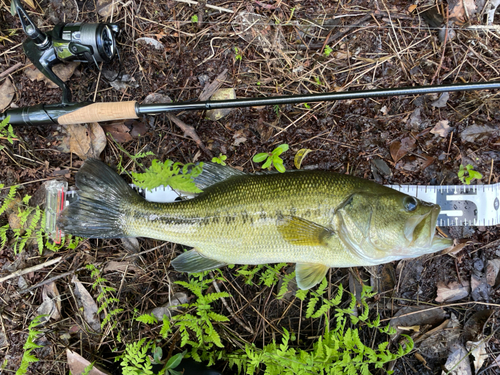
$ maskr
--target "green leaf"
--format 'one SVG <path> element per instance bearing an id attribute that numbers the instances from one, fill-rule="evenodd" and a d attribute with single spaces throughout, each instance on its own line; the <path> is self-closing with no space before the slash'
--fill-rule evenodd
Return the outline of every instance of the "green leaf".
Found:
<path id="1" fill-rule="evenodd" d="M 276 162 L 275 160 L 274 163 L 273 163 L 277 171 L 280 171 L 278 172 L 282 173 L 286 172 L 286 170 L 283 164 L 283 162 L 280 158 L 281 161 Z"/>
<path id="2" fill-rule="evenodd" d="M 470 169 L 469 174 L 473 179 L 482 179 L 483 177 L 483 175 L 479 172 L 472 170 L 471 171 Z"/>
<path id="3" fill-rule="evenodd" d="M 254 156 L 252 160 L 254 161 L 252 162 L 258 163 L 262 162 L 268 158 L 269 156 L 269 154 L 267 153 L 259 153 Z"/>
<path id="4" fill-rule="evenodd" d="M 266 169 L 270 167 L 272 163 L 272 161 L 273 161 L 271 157 L 268 157 L 268 158 L 264 164 L 262 165 L 262 169 Z"/>
<path id="5" fill-rule="evenodd" d="M 287 144 L 281 144 L 281 145 L 274 149 L 272 153 L 274 155 L 279 155 L 285 152 L 289 149 L 289 145 Z"/>
<path id="6" fill-rule="evenodd" d="M 160 364 L 162 360 L 163 355 L 163 351 L 161 347 L 156 347 L 153 352 L 153 357 L 156 364 Z"/>
<path id="7" fill-rule="evenodd" d="M 199 173 L 203 163 L 192 168 L 191 172 L 187 171 L 192 164 L 186 165 L 183 168 L 183 172 L 181 175 L 180 163 L 174 163 L 170 160 L 166 160 L 163 164 L 157 160 L 153 160 L 150 168 L 144 173 L 138 173 L 132 172 L 133 182 L 136 186 L 150 190 L 162 185 L 170 185 L 175 190 L 179 190 L 187 192 L 198 193 L 202 191 L 198 188 L 197 188 L 193 180 Z"/>
<path id="8" fill-rule="evenodd" d="M 329 45 L 326 45 L 324 50 L 323 53 L 326 56 L 324 57 L 329 57 L 329 56 L 333 50 Z"/>
<path id="9" fill-rule="evenodd" d="M 169 369 L 173 369 L 177 367 L 181 362 L 183 358 L 187 351 L 183 351 L 185 352 L 179 353 L 171 357 L 167 362 L 165 368 Z"/>

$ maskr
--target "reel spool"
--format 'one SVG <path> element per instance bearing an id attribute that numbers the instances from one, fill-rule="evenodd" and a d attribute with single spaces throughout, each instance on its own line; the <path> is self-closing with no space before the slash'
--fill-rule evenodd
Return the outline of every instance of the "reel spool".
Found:
<path id="1" fill-rule="evenodd" d="M 120 30 L 118 24 L 108 23 L 80 23 L 58 24 L 51 31 L 43 32 L 37 28 L 21 4 L 19 0 L 12 0 L 12 10 L 18 14 L 24 31 L 29 38 L 23 44 L 24 52 L 33 64 L 48 78 L 62 88 L 62 105 L 71 104 L 71 92 L 69 88 L 53 71 L 54 66 L 66 61 L 91 62 L 97 65 L 101 62 L 109 63 L 118 53 L 116 38 Z"/>

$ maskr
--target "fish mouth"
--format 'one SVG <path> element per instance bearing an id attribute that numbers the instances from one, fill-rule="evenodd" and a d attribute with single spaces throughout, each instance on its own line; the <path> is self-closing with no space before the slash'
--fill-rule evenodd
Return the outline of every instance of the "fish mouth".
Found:
<path id="1" fill-rule="evenodd" d="M 427 213 L 420 215 L 415 215 L 408 219 L 405 225 L 404 234 L 409 243 L 409 247 L 426 248 L 432 247 L 434 238 L 437 219 L 441 208 L 437 205 L 431 205 L 433 206 Z"/>

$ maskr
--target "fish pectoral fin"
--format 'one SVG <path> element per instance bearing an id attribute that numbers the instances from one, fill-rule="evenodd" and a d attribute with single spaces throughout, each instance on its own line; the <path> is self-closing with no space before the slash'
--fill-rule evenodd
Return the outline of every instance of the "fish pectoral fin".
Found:
<path id="1" fill-rule="evenodd" d="M 290 243 L 295 245 L 312 246 L 326 246 L 329 238 L 335 234 L 335 232 L 323 226 L 307 220 L 294 216 L 285 216 L 278 221 L 278 230 L 284 239 Z"/>
<path id="2" fill-rule="evenodd" d="M 296 278 L 297 284 L 300 289 L 306 290 L 311 288 L 323 280 L 329 268 L 323 264 L 307 263 L 296 263 Z"/>
<path id="3" fill-rule="evenodd" d="M 215 269 L 227 265 L 226 263 L 216 260 L 208 258 L 202 255 L 195 249 L 193 249 L 182 254 L 175 258 L 170 264 L 178 271 L 191 273 L 195 273 Z"/>

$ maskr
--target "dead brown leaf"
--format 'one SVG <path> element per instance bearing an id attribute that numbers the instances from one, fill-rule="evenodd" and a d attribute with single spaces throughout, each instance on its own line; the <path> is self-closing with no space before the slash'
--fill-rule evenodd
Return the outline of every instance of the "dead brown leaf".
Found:
<path id="1" fill-rule="evenodd" d="M 97 6 L 96 6 L 98 14 L 103 17 L 106 18 L 110 17 L 113 13 L 117 13 L 119 9 L 118 4 L 119 6 L 120 2 L 113 0 L 98 0 L 97 2 Z"/>
<path id="2" fill-rule="evenodd" d="M 117 143 L 125 143 L 130 141 L 134 138 L 130 135 L 130 129 L 123 123 L 110 123 L 112 124 L 107 124 L 102 126 L 105 133 L 109 133 Z"/>
<path id="3" fill-rule="evenodd" d="M 448 319 L 440 325 L 432 330 L 426 333 L 420 339 L 420 337 L 415 341 L 420 341 L 419 352 L 423 355 L 429 358 L 443 358 L 447 356 L 451 346 L 460 340 L 461 327 L 460 323 L 455 315 L 451 313 L 450 319 Z"/>
<path id="4" fill-rule="evenodd" d="M 42 292 L 42 296 L 43 302 L 38 309 L 37 312 L 40 315 L 47 315 L 45 321 L 48 321 L 50 319 L 57 321 L 61 319 L 61 301 L 59 292 L 55 283 L 51 281 L 51 283 L 45 285 Z"/>
<path id="5" fill-rule="evenodd" d="M 75 69 L 79 66 L 80 62 L 70 62 L 66 64 L 59 64 L 54 66 L 53 69 L 54 73 L 65 83 L 74 73 Z M 29 67 L 24 70 L 27 77 L 31 80 L 44 81 L 49 88 L 58 88 L 58 86 L 41 72 L 37 68 Z"/>
<path id="6" fill-rule="evenodd" d="M 476 13 L 477 9 L 475 2 L 475 0 L 448 0 L 449 12 L 449 19 L 452 21 L 457 21 L 461 23 L 465 22 L 470 19 Z"/>
<path id="7" fill-rule="evenodd" d="M 500 284 L 500 258 L 496 258 L 498 259 L 488 260 L 486 270 L 486 277 L 487 283 L 491 286 L 495 288 Z"/>
<path id="8" fill-rule="evenodd" d="M 92 363 L 82 357 L 77 353 L 67 349 L 67 360 L 68 366 L 72 375 L 80 375 L 84 374 L 93 375 L 109 375 L 110 373 L 102 371 L 94 365 L 90 371 L 91 372 L 85 372 L 85 369 Z"/>
<path id="9" fill-rule="evenodd" d="M 85 288 L 81 282 L 74 275 L 72 281 L 75 285 L 74 292 L 79 307 L 83 308 L 83 316 L 85 320 L 94 331 L 99 332 L 101 331 L 101 328 L 99 316 L 97 314 L 98 308 L 96 303 L 90 294 Z"/>
<path id="10" fill-rule="evenodd" d="M 104 272 L 113 272 L 115 271 L 119 272 L 123 272 L 127 271 L 128 272 L 132 271 L 138 273 L 142 273 L 142 270 L 138 267 L 133 264 L 134 263 L 123 261 L 125 262 L 112 261 L 108 263 L 108 265 L 104 268 Z"/>
<path id="11" fill-rule="evenodd" d="M 448 125 L 450 121 L 446 120 L 442 120 L 438 122 L 430 132 L 444 138 L 447 137 L 450 132 L 450 131 L 454 129 Z"/>
<path id="12" fill-rule="evenodd" d="M 10 78 L 7 77 L 4 82 L 0 87 L 0 111 L 1 111 L 7 107 L 11 102 L 13 98 L 15 93 L 15 89 Z"/>
<path id="13" fill-rule="evenodd" d="M 74 124 L 68 125 L 63 128 L 64 137 L 57 150 L 64 152 L 71 152 L 76 154 L 83 160 L 90 158 L 98 158 L 101 153 L 104 149 L 107 143 L 104 131 L 98 123 L 82 124 L 84 125 Z"/>
<path id="14" fill-rule="evenodd" d="M 486 341 L 481 335 L 478 341 L 470 341 L 466 342 L 466 346 L 467 350 L 471 353 L 474 358 L 474 367 L 477 375 L 479 369 L 481 368 L 489 356 L 486 350 Z"/>
<path id="15" fill-rule="evenodd" d="M 435 301 L 440 303 L 443 302 L 453 302 L 465 298 L 469 295 L 470 291 L 470 283 L 467 281 L 463 281 L 462 283 L 456 282 L 452 282 L 447 285 L 441 282 L 437 284 L 437 296 Z"/>
<path id="16" fill-rule="evenodd" d="M 405 137 L 401 141 L 396 141 L 392 142 L 390 146 L 390 150 L 391 156 L 395 162 L 399 161 L 404 156 L 415 148 L 415 141 L 413 138 L 409 137 Z"/>
<path id="17" fill-rule="evenodd" d="M 469 357 L 468 353 L 461 343 L 454 343 L 449 349 L 451 353 L 448 358 L 444 366 L 444 370 L 440 373 L 443 375 L 472 375 Z"/>
<path id="18" fill-rule="evenodd" d="M 162 306 L 153 309 L 151 312 L 159 321 L 163 321 L 163 316 L 165 315 L 170 318 L 172 315 L 176 315 L 179 313 L 179 309 L 177 306 L 188 303 L 189 302 L 189 298 L 186 293 L 182 292 L 178 292 L 173 295 L 168 303 Z"/>

